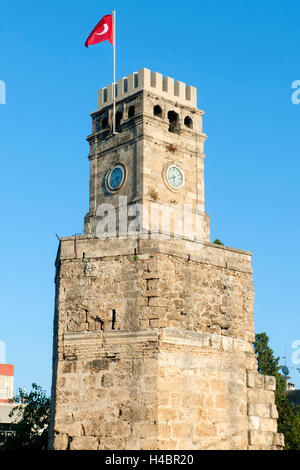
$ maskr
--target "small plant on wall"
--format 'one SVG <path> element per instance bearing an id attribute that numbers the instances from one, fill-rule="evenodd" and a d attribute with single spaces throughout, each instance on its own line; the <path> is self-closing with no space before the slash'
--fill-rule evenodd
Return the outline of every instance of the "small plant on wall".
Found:
<path id="1" fill-rule="evenodd" d="M 224 244 L 218 239 L 217 239 L 212 243 L 224 246 Z"/>
<path id="2" fill-rule="evenodd" d="M 166 148 L 168 149 L 166 150 L 172 153 L 175 153 L 177 151 L 177 147 L 176 146 L 172 144 L 168 144 Z"/>
<path id="3" fill-rule="evenodd" d="M 159 199 L 159 195 L 157 191 L 152 187 L 150 187 L 148 191 L 149 196 L 154 200 L 157 201 Z"/>

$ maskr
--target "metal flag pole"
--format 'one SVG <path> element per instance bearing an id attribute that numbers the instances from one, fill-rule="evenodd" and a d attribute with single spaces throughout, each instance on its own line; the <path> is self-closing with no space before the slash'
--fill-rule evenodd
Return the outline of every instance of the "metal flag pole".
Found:
<path id="1" fill-rule="evenodd" d="M 114 69 L 113 90 L 113 134 L 116 134 L 116 10 L 113 10 L 113 55 Z"/>

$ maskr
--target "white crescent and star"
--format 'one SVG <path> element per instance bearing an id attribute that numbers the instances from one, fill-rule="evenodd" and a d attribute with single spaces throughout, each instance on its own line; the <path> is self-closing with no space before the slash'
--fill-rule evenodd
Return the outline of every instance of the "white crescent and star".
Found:
<path id="1" fill-rule="evenodd" d="M 105 22 L 104 27 L 104 28 L 103 32 L 99 33 L 96 33 L 96 35 L 100 35 L 99 36 L 104 34 L 107 33 L 107 32 L 109 29 L 107 24 Z"/>

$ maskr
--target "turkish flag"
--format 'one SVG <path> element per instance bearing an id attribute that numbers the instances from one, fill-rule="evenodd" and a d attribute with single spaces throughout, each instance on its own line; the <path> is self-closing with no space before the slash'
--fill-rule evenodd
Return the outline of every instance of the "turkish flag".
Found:
<path id="1" fill-rule="evenodd" d="M 108 15 L 105 15 L 101 20 L 95 27 L 87 39 L 85 43 L 86 48 L 87 47 L 104 41 L 107 40 L 113 45 L 113 21 L 112 14 Z"/>

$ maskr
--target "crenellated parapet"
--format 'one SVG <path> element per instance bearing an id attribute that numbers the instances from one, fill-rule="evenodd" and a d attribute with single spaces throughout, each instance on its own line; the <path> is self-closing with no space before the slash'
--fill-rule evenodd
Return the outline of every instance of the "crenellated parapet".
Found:
<path id="1" fill-rule="evenodd" d="M 176 81 L 172 78 L 163 75 L 157 72 L 153 72 L 145 67 L 136 72 L 131 74 L 119 80 L 118 80 L 116 88 L 116 101 L 121 100 L 141 90 L 146 90 L 158 96 L 174 102 L 194 108 L 197 108 L 197 89 L 180 81 Z M 103 88 L 98 91 L 98 110 L 103 108 L 112 104 L 113 100 L 113 84 L 111 84 L 107 87 Z"/>

